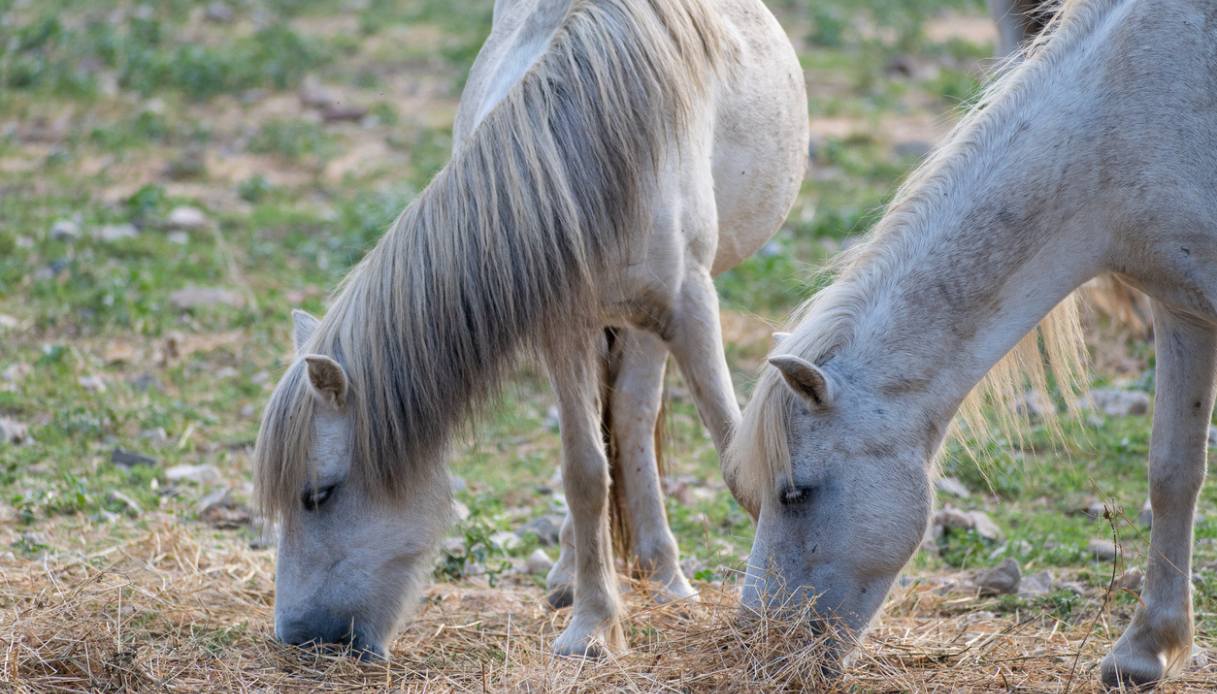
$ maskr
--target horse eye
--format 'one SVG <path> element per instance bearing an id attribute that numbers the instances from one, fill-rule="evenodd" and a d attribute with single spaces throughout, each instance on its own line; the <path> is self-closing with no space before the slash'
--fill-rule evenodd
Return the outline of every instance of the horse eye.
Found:
<path id="1" fill-rule="evenodd" d="M 306 490 L 302 496 L 302 504 L 307 511 L 315 511 L 328 501 L 332 497 L 337 485 L 328 485 L 315 490 L 311 489 Z"/>
<path id="2" fill-rule="evenodd" d="M 787 488 L 780 493 L 780 500 L 783 506 L 793 506 L 801 504 L 811 499 L 816 488 L 809 486 L 793 486 Z"/>

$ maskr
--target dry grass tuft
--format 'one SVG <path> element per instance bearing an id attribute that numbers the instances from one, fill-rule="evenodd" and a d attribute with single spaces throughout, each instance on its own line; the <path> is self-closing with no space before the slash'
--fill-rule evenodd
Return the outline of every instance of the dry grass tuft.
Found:
<path id="1" fill-rule="evenodd" d="M 787 691 L 791 690 L 910 691 L 941 690 L 1096 691 L 1096 665 L 1118 628 L 1088 613 L 1071 625 L 1041 613 L 998 616 L 984 609 L 994 604 L 934 580 L 898 589 L 842 680 L 827 682 L 820 671 L 820 644 L 791 622 L 756 615 L 743 626 L 734 590 L 704 586 L 700 603 L 653 606 L 637 584 L 627 595 L 629 652 L 600 662 L 553 658 L 548 647 L 568 615 L 543 608 L 541 589 L 531 586 L 492 588 L 441 584 L 430 589 L 416 619 L 396 641 L 389 664 L 360 663 L 348 657 L 281 647 L 272 640 L 273 553 L 248 549 L 229 538 L 201 538 L 167 518 L 137 537 L 92 554 L 62 554 L 38 560 L 5 559 L 0 584 L 0 688 L 13 691 L 298 691 L 372 689 L 447 691 Z M 1217 686 L 1217 668 L 1205 665 L 1171 681 L 1166 691 L 1207 691 Z M 1074 682 L 1068 677 L 1080 644 L 1093 621 L 1096 632 L 1084 645 Z"/>

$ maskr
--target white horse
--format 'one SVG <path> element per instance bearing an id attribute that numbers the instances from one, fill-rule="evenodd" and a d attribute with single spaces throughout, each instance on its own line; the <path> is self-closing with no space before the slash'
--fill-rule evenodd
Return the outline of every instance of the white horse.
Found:
<path id="1" fill-rule="evenodd" d="M 742 599 L 754 605 L 815 594 L 814 612 L 857 637 L 877 612 L 893 580 L 920 543 L 931 510 L 931 464 L 960 405 L 984 376 L 1000 397 L 1022 391 L 1018 369 L 992 369 L 1008 354 L 1042 385 L 1044 373 L 1033 330 L 1040 320 L 1050 364 L 1065 385 L 1082 375 L 1084 348 L 1069 298 L 1073 290 L 1100 273 L 1111 273 L 1152 297 L 1157 349 L 1156 397 L 1149 474 L 1154 521 L 1144 590 L 1135 617 L 1100 669 L 1105 683 L 1154 683 L 1186 663 L 1193 637 L 1190 571 L 1194 505 L 1205 474 L 1207 428 L 1213 406 L 1217 356 L 1217 4 L 1209 0 L 1077 0 L 1068 2 L 1023 60 L 1013 64 L 895 199 L 870 239 L 844 260 L 838 279 L 805 306 L 792 335 L 781 341 L 762 376 L 727 458 L 740 490 L 762 508 Z"/>
<path id="2" fill-rule="evenodd" d="M 324 320 L 295 313 L 296 359 L 281 379 L 265 412 L 255 454 L 260 504 L 280 521 L 275 600 L 276 635 L 285 642 L 343 643 L 362 653 L 382 654 L 432 566 L 431 557 L 451 515 L 445 456 L 454 434 L 505 378 L 517 355 L 540 353 L 559 399 L 563 481 L 571 513 L 566 544 L 575 554 L 551 580 L 574 582 L 574 609 L 569 624 L 554 645 L 559 654 L 582 654 L 623 647 L 618 595 L 605 522 L 610 483 L 600 427 L 602 408 L 612 407 L 642 491 L 626 490 L 671 545 L 648 442 L 654 427 L 666 350 L 674 354 L 719 451 L 741 417 L 722 350 L 717 301 L 711 277 L 747 257 L 778 229 L 801 184 L 808 135 L 803 77 L 791 44 L 759 0 L 498 0 L 493 31 L 473 69 L 457 122 L 455 156 L 344 282 Z M 625 343 L 610 403 L 602 402 L 601 368 L 605 326 L 623 326 Z"/>

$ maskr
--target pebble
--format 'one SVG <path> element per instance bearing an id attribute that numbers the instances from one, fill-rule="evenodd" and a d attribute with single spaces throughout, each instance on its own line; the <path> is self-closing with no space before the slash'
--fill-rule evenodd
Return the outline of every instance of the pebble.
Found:
<path id="1" fill-rule="evenodd" d="M 1034 597 L 1046 594 L 1052 591 L 1054 582 L 1053 577 L 1050 571 L 1045 570 L 1027 576 L 1022 579 L 1018 588 L 1018 594 L 1023 597 Z"/>
<path id="2" fill-rule="evenodd" d="M 125 507 L 133 514 L 139 515 L 143 510 L 141 505 L 135 500 L 119 490 L 112 490 L 108 496 L 110 500 L 119 504 Z"/>
<path id="3" fill-rule="evenodd" d="M 508 551 L 514 549 L 520 545 L 520 538 L 514 533 L 506 531 L 499 531 L 490 536 L 490 540 L 499 547 Z"/>
<path id="4" fill-rule="evenodd" d="M 187 245 L 189 242 L 189 235 L 184 231 L 177 230 L 169 233 L 166 237 L 168 241 L 177 245 Z"/>
<path id="5" fill-rule="evenodd" d="M 234 11 L 227 3 L 218 1 L 208 3 L 205 13 L 205 18 L 209 21 L 217 23 L 230 23 L 234 18 Z"/>
<path id="6" fill-rule="evenodd" d="M 975 582 L 982 596 L 1002 595 L 1014 593 L 1018 590 L 1021 578 L 1021 573 L 1018 561 L 1008 558 L 996 567 L 982 572 L 976 576 Z"/>
<path id="7" fill-rule="evenodd" d="M 933 517 L 933 523 L 944 528 L 953 529 L 972 529 L 976 523 L 969 513 L 948 506 L 935 513 Z"/>
<path id="8" fill-rule="evenodd" d="M 76 221 L 68 219 L 62 219 L 54 222 L 49 232 L 51 239 L 57 241 L 69 242 L 77 240 L 80 236 L 80 230 L 79 225 Z"/>
<path id="9" fill-rule="evenodd" d="M 1015 410 L 1019 415 L 1027 418 L 1031 422 L 1035 424 L 1056 413 L 1056 406 L 1046 394 L 1033 390 L 1028 390 L 1015 401 Z"/>
<path id="10" fill-rule="evenodd" d="M 13 419 L 5 417 L 0 417 L 0 443 L 17 444 L 25 443 L 30 440 L 28 429 L 26 425 Z"/>
<path id="11" fill-rule="evenodd" d="M 103 393 L 107 390 L 104 378 L 99 375 L 89 375 L 78 379 L 79 384 L 86 390 L 90 392 Z"/>
<path id="12" fill-rule="evenodd" d="M 1148 414 L 1150 399 L 1149 394 L 1139 391 L 1128 391 L 1113 389 L 1100 389 L 1092 391 L 1078 404 L 1081 409 L 1096 409 L 1108 416 L 1116 417 Z"/>
<path id="13" fill-rule="evenodd" d="M 104 225 L 95 229 L 92 234 L 93 238 L 99 241 L 108 243 L 112 243 L 130 239 L 137 237 L 140 231 L 132 224 L 126 223 L 124 224 Z"/>
<path id="14" fill-rule="evenodd" d="M 1133 592 L 1139 592 L 1144 579 L 1143 572 L 1138 567 L 1132 567 L 1128 569 L 1117 579 L 1116 586 L 1121 589 Z"/>
<path id="15" fill-rule="evenodd" d="M 1110 561 L 1116 558 L 1117 553 L 1117 549 L 1115 545 L 1112 541 L 1103 539 L 1093 539 L 1088 543 L 1087 550 L 1096 560 L 1105 561 Z"/>
<path id="16" fill-rule="evenodd" d="M 468 519 L 470 515 L 470 510 L 465 504 L 458 500 L 454 500 L 453 505 L 453 513 L 459 521 L 464 521 Z"/>
<path id="17" fill-rule="evenodd" d="M 1148 498 L 1144 503 L 1138 515 L 1138 522 L 1144 527 L 1149 529 L 1152 525 L 1152 519 L 1153 515 L 1151 502 Z"/>
<path id="18" fill-rule="evenodd" d="M 935 481 L 935 486 L 938 491 L 960 498 L 966 498 L 970 497 L 970 492 L 962 482 L 956 478 L 952 477 L 941 477 Z"/>
<path id="19" fill-rule="evenodd" d="M 243 304 L 243 297 L 233 290 L 216 287 L 188 287 L 173 292 L 169 298 L 171 304 L 178 310 L 187 310 L 218 305 L 225 305 L 237 308 Z"/>
<path id="20" fill-rule="evenodd" d="M 184 464 L 168 468 L 165 472 L 166 479 L 171 482 L 187 481 L 203 485 L 211 485 L 220 483 L 222 479 L 220 472 L 215 466 L 207 464 L 195 465 Z"/>
<path id="21" fill-rule="evenodd" d="M 560 531 L 564 519 L 563 515 L 554 513 L 532 519 L 519 528 L 515 533 L 522 538 L 529 534 L 534 534 L 542 546 L 554 546 L 559 543 Z"/>
<path id="22" fill-rule="evenodd" d="M 167 226 L 171 229 L 186 231 L 194 231 L 206 228 L 209 224 L 209 220 L 205 213 L 196 207 L 186 206 L 179 206 L 171 210 L 166 220 Z"/>
<path id="23" fill-rule="evenodd" d="M 1003 533 L 993 520 L 985 513 L 981 511 L 971 511 L 970 515 L 973 521 L 973 529 L 983 538 L 993 541 L 999 541 L 1003 538 Z"/>
<path id="24" fill-rule="evenodd" d="M 449 473 L 449 485 L 451 493 L 456 494 L 465 491 L 467 488 L 467 483 L 463 478 Z"/>
<path id="25" fill-rule="evenodd" d="M 130 468 L 138 466 L 154 466 L 158 463 L 156 459 L 139 453 L 121 448 L 116 448 L 111 451 L 110 462 L 114 465 L 125 468 Z"/>
<path id="26" fill-rule="evenodd" d="M 543 549 L 537 548 L 527 557 L 526 566 L 528 573 L 535 575 L 547 575 L 553 565 L 552 561 Z"/>

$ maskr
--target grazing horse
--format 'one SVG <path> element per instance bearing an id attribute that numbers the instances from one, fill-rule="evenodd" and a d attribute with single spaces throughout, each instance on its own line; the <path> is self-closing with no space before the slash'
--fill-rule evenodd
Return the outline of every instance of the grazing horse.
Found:
<path id="1" fill-rule="evenodd" d="M 801 308 L 795 329 L 774 349 L 725 461 L 741 492 L 761 509 L 742 600 L 755 606 L 815 595 L 816 624 L 843 627 L 835 652 L 844 655 L 878 610 L 895 577 L 920 544 L 930 514 L 932 465 L 953 417 L 987 374 L 988 393 L 1006 399 L 1021 391 L 1027 368 L 1033 382 L 1045 383 L 1041 348 L 1061 385 L 1083 376 L 1084 346 L 1070 297 L 1077 286 L 1107 272 L 1151 297 L 1156 346 L 1156 400 L 1148 471 L 1154 520 L 1144 590 L 1131 623 L 1100 667 L 1107 685 L 1154 683 L 1187 663 L 1193 636 L 1190 572 L 1194 508 L 1203 479 L 1217 363 L 1217 4 L 1209 0 L 1073 0 L 1032 44 L 1024 60 L 1015 61 L 897 195 L 869 239 L 843 258 L 836 281 Z"/>
<path id="2" fill-rule="evenodd" d="M 635 426 L 651 436 L 665 353 L 672 352 L 720 453 L 741 417 L 725 361 L 712 275 L 738 263 L 771 237 L 787 214 L 802 180 L 807 142 L 806 96 L 799 64 L 787 37 L 759 0 L 498 0 L 492 34 L 474 67 L 458 118 L 454 157 L 343 282 L 323 319 L 295 312 L 295 359 L 280 380 L 265 411 L 254 455 L 259 503 L 279 524 L 275 609 L 275 634 L 286 643 L 343 643 L 362 654 L 381 655 L 433 566 L 431 557 L 448 523 L 451 503 L 445 463 L 453 437 L 504 380 L 517 357 L 535 353 L 545 362 L 559 401 L 563 482 L 571 514 L 573 612 L 554 649 L 561 654 L 592 654 L 624 647 L 617 590 L 607 531 L 609 475 L 601 427 L 603 407 L 645 420 Z M 606 404 L 600 379 L 605 325 L 625 328 L 621 379 Z M 660 504 L 657 481 L 650 502 Z"/>

